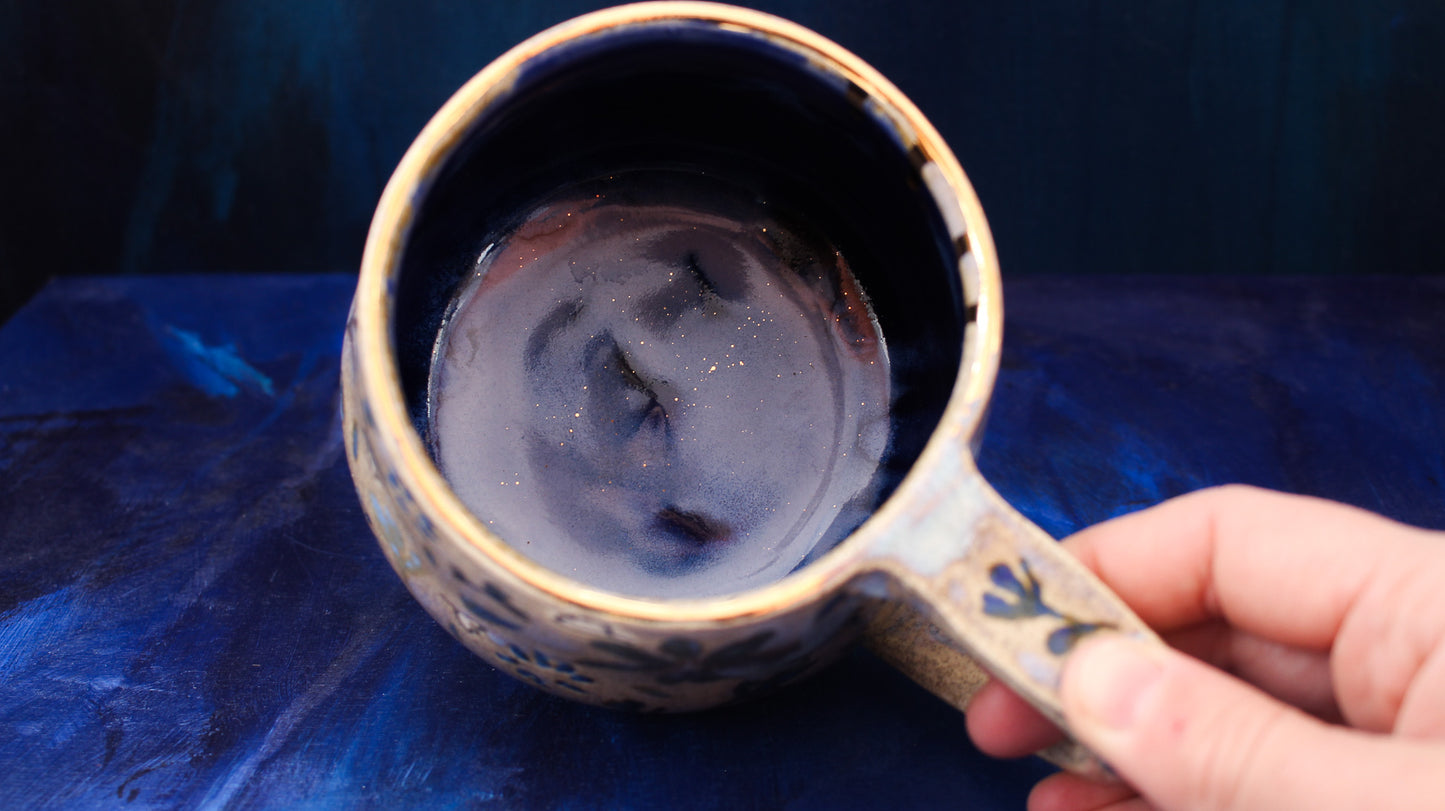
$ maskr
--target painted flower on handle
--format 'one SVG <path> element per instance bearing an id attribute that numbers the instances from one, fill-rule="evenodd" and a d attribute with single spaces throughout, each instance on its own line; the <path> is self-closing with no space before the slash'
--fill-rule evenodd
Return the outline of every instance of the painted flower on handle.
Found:
<path id="1" fill-rule="evenodd" d="M 1083 636 L 1098 630 L 1115 627 L 1111 624 L 1085 621 L 1054 609 L 1045 602 L 1041 585 L 1034 576 L 1026 561 L 1019 560 L 1020 575 L 1007 563 L 995 564 L 989 571 L 989 579 L 1000 591 L 985 592 L 983 606 L 986 615 L 1003 619 L 1014 620 L 1044 616 L 1058 618 L 1065 624 L 1048 635 L 1046 646 L 1051 654 L 1060 655 L 1067 653 Z"/>

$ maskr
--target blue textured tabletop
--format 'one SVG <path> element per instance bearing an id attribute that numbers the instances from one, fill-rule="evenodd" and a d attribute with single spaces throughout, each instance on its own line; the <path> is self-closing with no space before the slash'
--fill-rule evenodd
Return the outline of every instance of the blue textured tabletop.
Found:
<path id="1" fill-rule="evenodd" d="M 607 808 L 1020 807 L 1031 783 L 1050 769 L 1038 761 L 993 762 L 970 747 L 960 716 L 862 652 L 805 684 L 748 705 L 691 716 L 634 716 L 572 704 L 525 688 L 467 653 L 413 603 L 373 543 L 349 483 L 338 428 L 338 349 L 353 279 L 330 275 L 135 278 L 54 282 L 0 330 L 0 765 L 0 807 L 442 807 Z M 1240 481 L 1343 500 L 1416 524 L 1445 529 L 1445 280 L 1032 279 L 1008 283 L 1005 355 L 980 466 L 1005 496 L 1054 535 L 1209 484 Z"/>

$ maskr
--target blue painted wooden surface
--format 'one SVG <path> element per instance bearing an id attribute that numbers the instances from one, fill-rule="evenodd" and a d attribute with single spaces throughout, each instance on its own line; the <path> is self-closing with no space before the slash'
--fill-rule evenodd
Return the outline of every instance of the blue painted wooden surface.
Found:
<path id="1" fill-rule="evenodd" d="M 0 807 L 648 808 L 1020 807 L 1029 785 L 1049 769 L 1037 761 L 993 762 L 969 746 L 960 717 L 865 654 L 858 652 L 807 684 L 749 705 L 692 716 L 640 717 L 576 705 L 525 688 L 464 651 L 414 604 L 384 562 L 355 503 L 338 436 L 338 346 L 353 279 L 344 275 L 94 278 L 54 283 L 0 330 L 0 778 Z M 1338 498 L 1422 525 L 1445 527 L 1445 282 L 1436 280 L 1036 279 L 1009 282 L 1006 352 L 980 465 L 1005 496 L 1056 535 L 1209 483 L 1243 481 Z"/>

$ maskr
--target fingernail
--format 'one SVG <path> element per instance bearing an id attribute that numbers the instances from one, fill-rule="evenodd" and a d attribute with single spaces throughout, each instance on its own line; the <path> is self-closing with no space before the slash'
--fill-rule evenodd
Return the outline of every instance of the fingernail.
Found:
<path id="1" fill-rule="evenodd" d="M 1064 673 L 1062 686 L 1065 705 L 1107 728 L 1119 731 L 1127 730 L 1134 724 L 1140 708 L 1158 683 L 1163 670 L 1163 664 L 1145 644 L 1129 637 L 1112 635 L 1086 641 L 1070 656 Z"/>

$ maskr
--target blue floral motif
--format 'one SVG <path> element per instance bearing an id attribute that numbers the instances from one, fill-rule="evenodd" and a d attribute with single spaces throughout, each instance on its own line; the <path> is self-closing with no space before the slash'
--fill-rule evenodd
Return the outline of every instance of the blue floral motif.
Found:
<path id="1" fill-rule="evenodd" d="M 1043 601 L 1040 585 L 1034 579 L 1026 562 L 1021 561 L 1023 580 L 1019 579 L 1012 568 L 1006 564 L 997 564 L 989 570 L 990 581 L 1015 598 L 1011 600 L 992 592 L 984 594 L 984 610 L 987 615 L 1008 619 L 1018 619 L 1044 615 L 1057 616 L 1059 615 Z"/>
<path id="2" fill-rule="evenodd" d="M 989 569 L 989 579 L 1002 593 L 992 591 L 984 594 L 983 608 L 986 615 L 1003 619 L 1013 620 L 1044 616 L 1056 618 L 1064 623 L 1062 627 L 1050 633 L 1046 641 L 1047 650 L 1054 655 L 1065 655 L 1083 636 L 1101 629 L 1112 628 L 1111 624 L 1085 621 L 1061 612 L 1048 605 L 1043 596 L 1041 584 L 1036 580 L 1026 561 L 1020 560 L 1021 577 L 1009 564 L 999 563 Z"/>
<path id="3" fill-rule="evenodd" d="M 568 663 L 555 660 L 540 651 L 529 651 L 515 644 L 510 644 L 506 652 L 499 651 L 494 654 L 498 659 L 510 666 L 510 670 L 520 678 L 542 688 L 559 687 L 572 692 L 585 694 L 587 690 L 584 685 L 592 683 L 593 679 L 578 672 L 574 666 Z"/>
<path id="4" fill-rule="evenodd" d="M 659 698 L 669 697 L 666 689 L 677 685 L 737 680 L 736 697 L 741 698 L 773 688 L 806 672 L 815 664 L 815 658 L 795 640 L 776 645 L 773 630 L 763 630 L 742 640 L 724 645 L 709 652 L 699 641 L 684 636 L 666 639 L 653 651 L 608 640 L 592 641 L 592 648 L 606 657 L 578 661 L 580 666 L 639 674 L 650 679 L 662 690 L 644 691 L 649 695 Z"/>
<path id="5" fill-rule="evenodd" d="M 519 630 L 522 626 L 519 622 L 509 620 L 481 605 L 466 594 L 461 594 L 460 599 L 466 610 L 478 619 L 486 623 L 511 631 Z"/>
<path id="6" fill-rule="evenodd" d="M 1047 640 L 1047 647 L 1050 652 L 1056 655 L 1062 655 L 1066 653 L 1084 636 L 1095 631 L 1113 626 L 1103 623 L 1091 623 L 1079 622 L 1066 618 L 1067 624 L 1051 633 Z"/>

